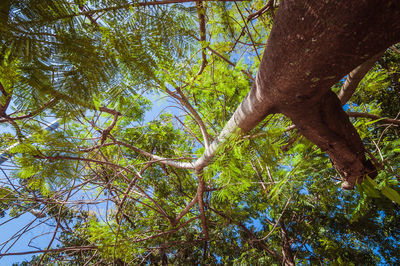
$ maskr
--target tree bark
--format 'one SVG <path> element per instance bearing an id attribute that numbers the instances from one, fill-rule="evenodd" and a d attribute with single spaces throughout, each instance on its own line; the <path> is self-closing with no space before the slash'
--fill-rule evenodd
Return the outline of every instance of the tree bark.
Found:
<path id="1" fill-rule="evenodd" d="M 338 98 L 340 99 L 342 106 L 346 104 L 350 99 L 356 90 L 359 83 L 374 65 L 379 58 L 383 55 L 384 51 L 382 51 L 357 67 L 348 74 L 342 87 L 338 94 Z"/>
<path id="2" fill-rule="evenodd" d="M 352 189 L 356 182 L 361 182 L 366 173 L 373 177 L 376 173 L 374 166 L 366 159 L 364 146 L 358 134 L 341 107 L 340 101 L 330 88 L 349 72 L 383 50 L 400 40 L 400 1 L 362 0 L 333 1 L 307 0 L 283 0 L 280 5 L 255 81 L 249 93 L 237 109 L 217 140 L 217 144 L 239 128 L 241 132 L 248 132 L 268 115 L 274 113 L 282 113 L 292 119 L 296 126 L 303 135 L 328 153 L 334 166 L 346 181 L 341 186 L 346 189 Z M 208 161 L 213 152 L 210 150 L 205 152 L 204 161 Z"/>
<path id="3" fill-rule="evenodd" d="M 287 233 L 286 228 L 283 221 L 281 221 L 279 222 L 282 238 L 282 265 L 287 266 L 293 266 L 295 265 L 295 261 L 292 250 L 289 237 L 288 237 Z"/>

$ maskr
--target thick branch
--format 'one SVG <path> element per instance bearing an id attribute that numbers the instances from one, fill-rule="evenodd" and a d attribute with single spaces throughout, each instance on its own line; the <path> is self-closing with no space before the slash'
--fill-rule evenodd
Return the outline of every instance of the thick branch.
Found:
<path id="1" fill-rule="evenodd" d="M 341 89 L 338 94 L 338 98 L 340 99 L 342 105 L 345 105 L 354 93 L 359 83 L 368 72 L 374 65 L 377 60 L 382 56 L 383 52 L 380 52 L 363 63 L 350 72 L 346 77 L 346 79 Z"/>
<path id="2" fill-rule="evenodd" d="M 290 117 L 301 133 L 329 154 L 334 165 L 347 181 L 344 187 L 351 188 L 359 177 L 374 173 L 374 167 L 365 157 L 365 151 L 360 138 L 341 107 L 340 101 L 329 89 L 339 80 L 357 66 L 400 40 L 400 15 L 397 11 L 400 7 L 400 1 L 391 2 L 388 6 L 377 0 L 332 2 L 320 1 L 303 1 L 287 0 L 281 2 L 253 87 L 234 114 L 234 124 L 244 132 L 251 130 L 267 115 L 274 112 L 280 112 Z"/>

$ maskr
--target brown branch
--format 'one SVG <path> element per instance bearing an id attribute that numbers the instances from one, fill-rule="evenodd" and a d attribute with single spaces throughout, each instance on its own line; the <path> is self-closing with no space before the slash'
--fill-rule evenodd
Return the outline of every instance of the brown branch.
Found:
<path id="1" fill-rule="evenodd" d="M 290 138 L 287 144 L 286 144 L 282 146 L 281 145 L 281 150 L 285 152 L 287 152 L 296 140 L 298 139 L 299 135 L 296 134 L 296 135 Z"/>
<path id="2" fill-rule="evenodd" d="M 282 253 L 283 255 L 282 262 L 284 266 L 294 266 L 295 264 L 295 262 L 293 256 L 292 250 L 286 228 L 283 221 L 280 221 L 279 223 L 281 231 L 282 237 Z"/>
<path id="3" fill-rule="evenodd" d="M 99 110 L 99 111 L 107 113 L 114 115 L 119 114 L 117 115 L 122 115 L 121 113 L 113 109 L 112 109 L 105 107 L 100 107 L 98 108 L 92 104 L 88 102 L 80 100 L 81 99 L 75 99 L 70 96 L 63 93 L 61 93 L 55 90 L 51 90 L 50 94 L 54 95 L 55 98 L 61 99 L 66 101 L 70 103 L 76 104 L 83 107 L 94 110 L 95 111 Z"/>
<path id="4" fill-rule="evenodd" d="M 350 117 L 359 118 L 367 118 L 377 120 L 379 119 L 380 120 L 376 122 L 383 123 L 387 123 L 391 124 L 400 125 L 400 120 L 388 118 L 383 118 L 379 116 L 367 113 L 351 112 L 347 112 L 347 113 Z"/>
<path id="5" fill-rule="evenodd" d="M 119 114 L 115 112 L 113 120 L 110 126 L 102 132 L 101 140 L 100 143 L 103 144 L 104 144 L 104 143 L 111 131 L 115 126 L 117 122 Z"/>
<path id="6" fill-rule="evenodd" d="M 399 54 L 400 54 L 400 49 L 399 49 L 394 45 L 393 44 L 390 48 L 390 49 Z"/>
<path id="7" fill-rule="evenodd" d="M 1 82 L 0 83 L 0 90 L 5 97 L 8 97 L 9 96 L 7 92 L 3 86 Z"/>
<path id="8" fill-rule="evenodd" d="M 247 17 L 247 22 L 251 21 L 252 20 L 257 18 L 268 11 L 269 10 L 271 10 L 273 15 L 274 5 L 274 0 L 269 0 L 266 5 L 265 4 L 262 8 L 255 12 L 251 14 Z"/>
<path id="9" fill-rule="evenodd" d="M 112 109 L 105 107 L 99 107 L 99 111 L 107 113 L 114 115 L 122 115 L 121 113 L 113 109 Z M 95 109 L 94 105 L 92 108 L 91 106 L 91 109 Z"/>
<path id="10" fill-rule="evenodd" d="M 248 20 L 247 22 L 243 15 L 239 7 L 235 1 L 235 5 L 241 17 L 247 31 L 247 33 L 250 39 L 254 50 L 256 54 L 258 59 L 259 59 L 260 62 L 261 60 L 261 59 L 256 46 L 254 45 L 255 43 L 252 36 L 247 24 L 248 24 Z"/>
<path id="11" fill-rule="evenodd" d="M 114 142 L 110 142 L 112 143 L 107 143 L 91 146 L 93 147 L 88 148 L 78 147 L 80 148 L 80 152 L 90 152 L 96 149 L 98 149 L 104 147 L 115 145 L 117 144 Z"/>
<path id="12" fill-rule="evenodd" d="M 268 3 L 259 10 L 256 12 L 249 15 L 246 20 L 247 22 L 247 23 L 254 19 L 258 18 L 260 16 L 266 12 L 271 9 L 273 17 L 274 17 L 273 8 L 274 0 L 269 0 Z M 241 31 L 230 51 L 229 53 L 233 51 L 238 43 L 242 43 L 240 42 L 240 38 L 244 35 L 246 27 L 242 27 Z M 253 46 L 256 44 L 254 43 L 250 44 Z"/>
<path id="13" fill-rule="evenodd" d="M 263 180 L 262 173 L 260 173 L 257 167 L 252 160 L 251 162 L 250 160 L 251 165 L 253 169 L 256 173 L 260 181 L 261 187 L 262 185 L 263 190 L 267 197 L 268 197 L 268 190 L 266 186 L 265 185 L 264 178 Z"/>
<path id="14" fill-rule="evenodd" d="M 204 235 L 206 240 L 210 239 L 209 238 L 206 215 L 205 216 L 204 201 L 203 196 L 205 188 L 205 183 L 203 178 L 201 174 L 198 174 L 199 183 L 198 186 L 197 201 L 199 205 L 200 214 L 203 232 Z"/>
<path id="15" fill-rule="evenodd" d="M 199 21 L 200 39 L 202 47 L 201 50 L 202 61 L 201 66 L 196 76 L 199 76 L 204 70 L 208 62 L 207 61 L 205 50 L 206 48 L 203 47 L 206 40 L 206 31 L 205 14 L 205 10 L 204 5 L 202 1 L 198 1 L 197 3 L 196 1 L 196 5 L 198 16 Z"/>
<path id="16" fill-rule="evenodd" d="M 359 83 L 368 72 L 374 65 L 377 60 L 383 55 L 384 51 L 382 51 L 360 65 L 350 72 L 346 77 L 346 79 L 341 89 L 338 94 L 338 98 L 340 99 L 342 105 L 345 105 L 354 93 Z"/>
<path id="17" fill-rule="evenodd" d="M 88 14 L 87 16 L 89 20 L 90 20 L 92 24 L 98 28 L 99 26 L 95 19 L 93 18 L 92 14 Z M 87 11 L 85 5 L 78 5 L 79 9 L 83 12 Z"/>
<path id="18" fill-rule="evenodd" d="M 117 217 L 116 219 L 118 219 L 119 212 L 120 213 L 122 210 L 122 208 L 128 196 L 128 194 L 134 185 L 137 180 L 139 176 L 135 176 L 135 177 L 129 184 L 127 188 L 123 194 L 123 198 L 122 199 L 118 205 L 118 209 L 116 214 L 115 217 Z M 149 162 L 143 167 L 144 168 L 140 170 L 139 175 L 140 175 L 149 167 L 153 164 L 153 162 Z"/>
<path id="19" fill-rule="evenodd" d="M 16 117 L 10 117 L 8 118 L 14 121 L 17 120 L 27 119 L 25 118 L 30 118 L 37 115 L 38 114 L 53 104 L 58 100 L 56 96 L 55 98 L 51 99 L 51 100 L 44 104 L 36 110 L 25 115 L 20 116 Z M 6 119 L 2 119 L 1 121 L 0 119 L 0 123 L 6 122 L 8 120 Z"/>
<path id="20" fill-rule="evenodd" d="M 0 83 L 0 90 L 6 99 L 4 105 L 0 105 L 0 116 L 2 116 L 6 115 L 6 111 L 11 101 L 11 95 L 6 91 L 1 82 Z"/>
<path id="21" fill-rule="evenodd" d="M 208 238 L 208 232 L 206 224 L 206 220 L 204 212 L 204 209 L 203 194 L 205 190 L 205 185 L 204 181 L 200 175 L 198 175 L 199 177 L 199 181 L 196 194 L 193 198 L 192 200 L 185 208 L 175 219 L 173 224 L 177 224 L 182 217 L 187 213 L 188 213 L 190 209 L 194 206 L 196 202 L 199 204 L 199 209 L 200 209 L 203 231 L 206 237 L 207 240 Z"/>
<path id="22" fill-rule="evenodd" d="M 133 185 L 147 198 L 155 205 L 159 212 L 161 214 L 172 224 L 174 223 L 174 219 L 170 216 L 167 213 L 162 206 L 158 204 L 158 202 L 151 197 L 140 187 L 135 183 L 133 181 Z"/>
<path id="23" fill-rule="evenodd" d="M 268 234 L 264 237 L 260 239 L 254 240 L 257 241 L 263 241 L 267 239 L 268 239 L 269 236 L 273 233 L 276 228 L 279 223 L 280 225 L 281 219 L 289 204 L 291 199 L 291 197 L 290 196 L 286 203 L 276 222 L 273 227 Z"/>
<path id="24" fill-rule="evenodd" d="M 178 216 L 177 216 L 172 224 L 173 225 L 177 224 L 184 215 L 186 215 L 195 204 L 198 200 L 198 192 L 197 192 L 193 199 L 191 201 Z"/>

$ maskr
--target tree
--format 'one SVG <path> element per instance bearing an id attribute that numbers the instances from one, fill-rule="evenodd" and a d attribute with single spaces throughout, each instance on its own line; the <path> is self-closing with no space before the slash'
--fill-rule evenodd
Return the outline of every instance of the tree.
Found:
<path id="1" fill-rule="evenodd" d="M 8 212 L 16 217 L 28 211 L 40 219 L 53 220 L 55 229 L 44 255 L 33 259 L 38 263 L 65 260 L 75 261 L 95 259 L 103 264 L 156 263 L 242 263 L 291 265 L 306 261 L 359 263 L 398 262 L 397 231 L 398 201 L 398 185 L 396 139 L 399 120 L 380 117 L 379 113 L 393 117 L 398 111 L 386 92 L 376 99 L 367 98 L 373 93 L 356 92 L 347 114 L 341 107 L 349 101 L 358 84 L 370 68 L 368 90 L 375 92 L 386 86 L 391 93 L 398 85 L 398 69 L 398 46 L 394 46 L 380 59 L 386 49 L 400 40 L 400 2 L 362 1 L 333 2 L 307 1 L 202 2 L 180 1 L 143 2 L 107 1 L 26 1 L 6 1 L 2 4 L 1 41 L 1 122 L 11 126 L 14 130 L 2 135 L 5 147 L 19 141 L 7 154 L 15 154 L 16 169 L 12 180 L 0 189 L 3 201 L 10 204 Z M 145 96 L 146 92 L 169 96 L 186 114 L 165 114 L 146 124 L 141 123 L 151 103 Z M 93 191 L 87 196 L 94 204 L 101 200 L 113 202 L 111 213 L 94 215 L 78 209 L 84 201 L 76 201 L 74 194 L 81 196 L 83 189 Z M 40 129 L 40 124 L 52 117 L 60 118 L 62 128 L 53 133 Z M 347 190 L 358 184 L 358 191 L 353 193 L 338 190 L 335 183 L 339 179 Z M 59 248 L 51 251 L 60 230 Z M 349 121 L 349 116 L 375 119 Z M 379 128 L 380 123 L 390 123 L 385 130 Z M 242 52 L 249 60 L 237 60 Z M 339 82 L 349 72 L 345 83 Z M 331 89 L 339 91 L 339 99 Z M 371 113 L 356 112 L 365 109 Z"/>

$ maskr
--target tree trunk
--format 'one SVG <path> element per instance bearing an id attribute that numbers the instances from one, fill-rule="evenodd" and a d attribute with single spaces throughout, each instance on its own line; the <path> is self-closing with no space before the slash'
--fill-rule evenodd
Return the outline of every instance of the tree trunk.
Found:
<path id="1" fill-rule="evenodd" d="M 364 175 L 376 176 L 376 171 L 371 162 L 366 159 L 364 146 L 357 132 L 349 120 L 348 115 L 342 110 L 340 102 L 330 88 L 353 69 L 396 42 L 400 41 L 400 1 L 362 0 L 332 1 L 310 0 L 282 0 L 255 80 L 249 93 L 237 109 L 217 140 L 217 144 L 239 128 L 244 133 L 252 129 L 270 113 L 283 113 L 291 119 L 302 134 L 329 154 L 334 167 L 339 171 L 346 181 L 341 187 L 351 189 L 357 181 L 361 182 Z M 212 150 L 206 152 L 203 161 L 207 161 L 213 154 Z"/>

